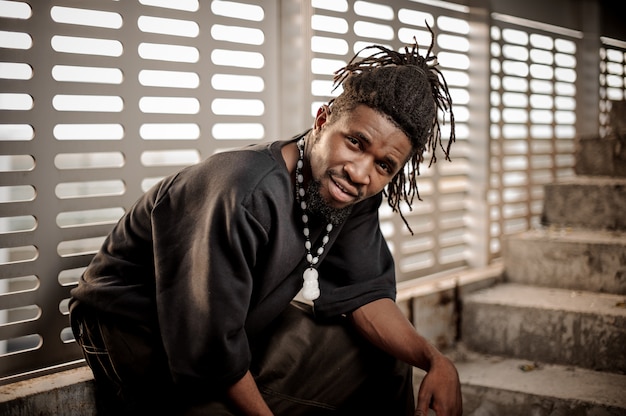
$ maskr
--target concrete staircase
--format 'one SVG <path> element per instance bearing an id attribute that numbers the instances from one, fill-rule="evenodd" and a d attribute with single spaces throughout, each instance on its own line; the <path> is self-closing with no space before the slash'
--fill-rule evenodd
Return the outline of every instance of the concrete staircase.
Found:
<path id="1" fill-rule="evenodd" d="M 577 171 L 577 178 L 546 185 L 541 228 L 509 237 L 503 243 L 504 272 L 502 283 L 465 295 L 462 300 L 461 344 L 453 354 L 463 385 L 465 416 L 566 416 L 626 415 L 626 174 L 609 177 Z M 578 166 L 590 166 L 595 164 L 582 162 L 588 152 L 578 152 Z"/>

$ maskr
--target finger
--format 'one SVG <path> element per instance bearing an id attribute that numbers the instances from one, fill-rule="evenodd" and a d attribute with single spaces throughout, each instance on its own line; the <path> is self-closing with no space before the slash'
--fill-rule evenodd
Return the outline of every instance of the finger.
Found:
<path id="1" fill-rule="evenodd" d="M 429 403 L 431 402 L 431 396 L 429 395 L 420 395 L 418 396 L 418 400 L 417 407 L 415 413 L 416 416 L 427 416 L 429 407 Z"/>
<path id="2" fill-rule="evenodd" d="M 427 416 L 427 411 L 423 411 L 422 409 L 418 408 L 417 408 L 415 412 L 415 416 Z"/>

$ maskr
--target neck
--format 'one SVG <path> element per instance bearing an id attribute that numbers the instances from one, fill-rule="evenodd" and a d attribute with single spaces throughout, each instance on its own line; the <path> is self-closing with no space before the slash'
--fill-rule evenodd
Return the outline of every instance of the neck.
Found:
<path id="1" fill-rule="evenodd" d="M 299 152 L 296 143 L 292 142 L 287 144 L 281 148 L 281 153 L 289 174 L 292 183 L 292 187 L 295 186 L 295 174 L 296 166 L 299 156 Z"/>

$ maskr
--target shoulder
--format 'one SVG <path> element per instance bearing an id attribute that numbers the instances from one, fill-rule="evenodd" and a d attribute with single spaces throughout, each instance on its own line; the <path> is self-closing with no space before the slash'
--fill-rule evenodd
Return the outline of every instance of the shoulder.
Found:
<path id="1" fill-rule="evenodd" d="M 209 192 L 229 191 L 256 186 L 267 176 L 277 171 L 280 165 L 269 150 L 271 144 L 262 144 L 216 153 L 197 164 L 183 169 L 163 182 L 161 193 L 198 192 L 205 194 Z"/>
<path id="2" fill-rule="evenodd" d="M 214 154 L 198 164 L 191 166 L 164 180 L 157 191 L 156 206 L 164 205 L 176 209 L 211 211 L 216 209 L 233 210 L 255 206 L 265 209 L 272 199 L 281 199 L 290 189 L 290 180 L 283 161 L 276 158 L 272 149 L 273 143 L 256 145 Z"/>
<path id="3" fill-rule="evenodd" d="M 203 174 L 214 175 L 214 179 L 219 177 L 223 178 L 227 177 L 238 178 L 254 178 L 272 171 L 278 167 L 277 161 L 273 156 L 269 149 L 269 145 L 256 145 L 223 152 L 214 154 L 201 163 L 197 165 L 197 170 Z"/>

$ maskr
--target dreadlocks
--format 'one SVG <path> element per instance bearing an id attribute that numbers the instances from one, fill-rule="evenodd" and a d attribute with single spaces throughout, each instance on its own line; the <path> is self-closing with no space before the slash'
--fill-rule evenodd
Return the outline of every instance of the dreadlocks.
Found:
<path id="1" fill-rule="evenodd" d="M 371 49 L 379 51 L 368 57 L 358 60 L 359 53 L 344 67 L 337 71 L 334 78 L 334 89 L 342 84 L 343 92 L 329 103 L 334 113 L 352 110 L 359 104 L 364 104 L 384 114 L 408 136 L 412 146 L 412 153 L 407 161 L 408 169 L 402 168 L 388 184 L 385 194 L 389 205 L 394 212 L 399 212 L 407 228 L 412 231 L 400 208 L 400 202 L 405 201 L 411 210 L 414 196 L 421 200 L 417 186 L 420 165 L 425 151 L 432 151 L 429 166 L 436 162 L 436 147 L 442 147 L 446 160 L 450 160 L 449 152 L 451 144 L 455 141 L 454 116 L 452 112 L 452 100 L 444 77 L 438 67 L 437 57 L 432 54 L 434 34 L 431 28 L 427 25 L 432 37 L 430 46 L 425 56 L 419 55 L 417 39 L 411 47 L 406 46 L 403 52 L 398 52 L 379 45 L 374 45 L 364 48 L 361 52 Z M 443 112 L 450 111 L 451 132 L 447 147 L 443 146 L 437 113 L 438 109 Z"/>

